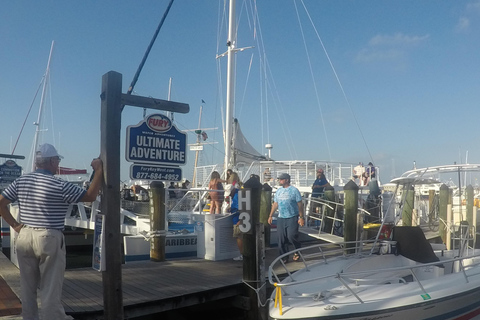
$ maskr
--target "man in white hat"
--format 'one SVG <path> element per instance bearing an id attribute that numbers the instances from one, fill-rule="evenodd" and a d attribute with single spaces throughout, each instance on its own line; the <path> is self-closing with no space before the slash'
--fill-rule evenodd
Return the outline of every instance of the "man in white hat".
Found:
<path id="1" fill-rule="evenodd" d="M 279 253 L 282 255 L 288 252 L 288 245 L 289 243 L 293 245 L 295 249 L 299 249 L 302 245 L 298 240 L 298 231 L 299 225 L 303 226 L 305 222 L 304 217 L 304 208 L 301 195 L 299 191 L 296 187 L 290 185 L 290 175 L 286 173 L 282 173 L 278 178 L 281 187 L 275 192 L 274 200 L 268 220 L 268 224 L 272 224 L 273 216 L 278 207 L 277 229 Z M 299 259 L 299 256 L 296 252 L 293 257 L 294 262 Z M 288 262 L 288 257 L 284 258 L 284 262 Z"/>
<path id="2" fill-rule="evenodd" d="M 23 175 L 10 184 L 0 195 L 0 214 L 5 220 L 18 234 L 16 247 L 20 271 L 22 311 L 23 319 L 66 319 L 65 313 L 61 300 L 66 258 L 65 244 L 63 232 L 66 213 L 70 204 L 80 202 L 90 202 L 95 200 L 103 182 L 103 165 L 101 159 L 94 159 L 91 164 L 95 172 L 90 187 L 86 190 L 54 176 L 58 169 L 62 157 L 51 144 L 42 144 L 36 155 L 36 171 Z M 8 204 L 18 201 L 19 207 L 18 222 L 9 212 Z M 39 312 L 37 301 L 37 288 L 41 302 L 41 311 Z"/>

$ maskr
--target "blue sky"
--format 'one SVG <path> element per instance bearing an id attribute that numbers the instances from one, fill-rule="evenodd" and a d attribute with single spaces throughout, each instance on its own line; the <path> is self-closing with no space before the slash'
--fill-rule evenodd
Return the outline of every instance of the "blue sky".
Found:
<path id="1" fill-rule="evenodd" d="M 237 0 L 238 47 L 256 46 L 237 54 L 236 116 L 251 144 L 264 154 L 264 144 L 273 143 L 272 158 L 284 160 L 326 160 L 356 163 L 372 161 L 380 167 L 384 182 L 412 167 L 414 160 L 421 167 L 464 162 L 468 153 L 468 163 L 480 163 L 477 132 L 480 121 L 480 1 L 383 1 L 303 0 L 314 29 L 301 2 L 268 0 L 258 2 Z M 47 106 L 53 110 L 47 121 L 48 132 L 44 133 L 44 142 L 54 142 L 65 157 L 62 165 L 84 169 L 100 151 L 100 92 L 102 75 L 111 70 L 123 74 L 123 87 L 126 91 L 169 1 L 63 1 L 44 1 L 8 1 L 3 3 L 0 15 L 0 111 L 0 153 L 10 153 L 45 70 L 52 39 L 55 45 L 51 67 L 51 84 Z M 190 104 L 190 114 L 175 114 L 175 123 L 180 130 L 193 129 L 198 126 L 199 108 L 204 100 L 201 126 L 205 128 L 222 128 L 222 108 L 226 84 L 219 85 L 218 73 L 223 81 L 226 77 L 225 58 L 218 69 L 215 56 L 226 51 L 226 33 L 223 21 L 223 1 L 176 0 L 173 5 L 136 85 L 135 94 L 167 99 L 169 77 L 173 78 L 172 100 Z M 37 98 L 17 147 L 16 154 L 29 155 L 39 103 Z M 207 147 L 201 160 L 205 164 L 223 159 L 220 132 L 208 131 L 210 141 L 219 141 L 212 147 Z M 126 126 L 136 124 L 142 119 L 143 109 L 126 107 L 122 115 L 122 136 Z M 268 77 L 262 79 L 259 59 L 265 52 L 268 63 Z M 183 168 L 185 177 L 190 178 L 194 152 L 188 152 L 189 164 Z M 258 13 L 257 23 L 247 13 L 255 3 Z M 122 179 L 128 179 L 129 163 L 122 163 Z M 317 34 L 328 54 L 327 59 Z M 189 133 L 190 144 L 196 138 Z M 121 158 L 125 143 L 122 138 Z M 267 90 L 259 90 L 267 83 Z"/>

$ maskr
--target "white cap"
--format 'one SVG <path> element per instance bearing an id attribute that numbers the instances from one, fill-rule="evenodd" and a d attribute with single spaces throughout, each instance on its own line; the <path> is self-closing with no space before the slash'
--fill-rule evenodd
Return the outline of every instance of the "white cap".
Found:
<path id="1" fill-rule="evenodd" d="M 57 151 L 53 145 L 46 143 L 41 145 L 37 151 L 36 156 L 38 158 L 45 158 L 58 157 L 63 160 L 63 156 L 59 155 Z"/>

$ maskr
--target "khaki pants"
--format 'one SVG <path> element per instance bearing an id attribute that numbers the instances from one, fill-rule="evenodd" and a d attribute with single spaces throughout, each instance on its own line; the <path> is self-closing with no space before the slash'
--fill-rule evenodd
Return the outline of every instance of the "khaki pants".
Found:
<path id="1" fill-rule="evenodd" d="M 59 230 L 52 229 L 24 227 L 20 231 L 17 241 L 17 251 L 21 280 L 21 289 L 22 315 L 24 320 L 63 320 L 66 316 L 61 300 L 64 275 L 66 263 L 66 253 L 63 233 Z M 41 304 L 40 319 L 37 301 L 37 288 L 39 293 Z"/>

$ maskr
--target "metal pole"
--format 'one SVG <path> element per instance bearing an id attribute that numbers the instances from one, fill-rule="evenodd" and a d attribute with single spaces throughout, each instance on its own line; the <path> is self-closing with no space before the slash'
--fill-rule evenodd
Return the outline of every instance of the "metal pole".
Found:
<path id="1" fill-rule="evenodd" d="M 34 140 L 33 151 L 33 157 L 32 166 L 31 170 L 34 171 L 36 170 L 35 158 L 38 145 L 39 133 L 41 129 L 40 125 L 41 123 L 45 98 L 48 80 L 49 77 L 50 67 L 51 60 L 54 46 L 54 41 L 52 41 L 51 47 L 50 51 L 46 70 L 43 81 L 43 86 L 42 91 L 39 111 L 38 115 L 37 120 L 34 124 L 35 124 L 36 128 Z"/>
<path id="2" fill-rule="evenodd" d="M 227 71 L 227 82 L 226 105 L 226 123 L 224 139 L 225 149 L 224 171 L 226 177 L 226 172 L 232 164 L 232 148 L 231 144 L 232 138 L 233 112 L 235 97 L 235 52 L 234 50 L 236 46 L 235 21 L 235 10 L 236 0 L 230 0 L 229 15 L 229 32 L 227 46 L 228 44 Z"/>

